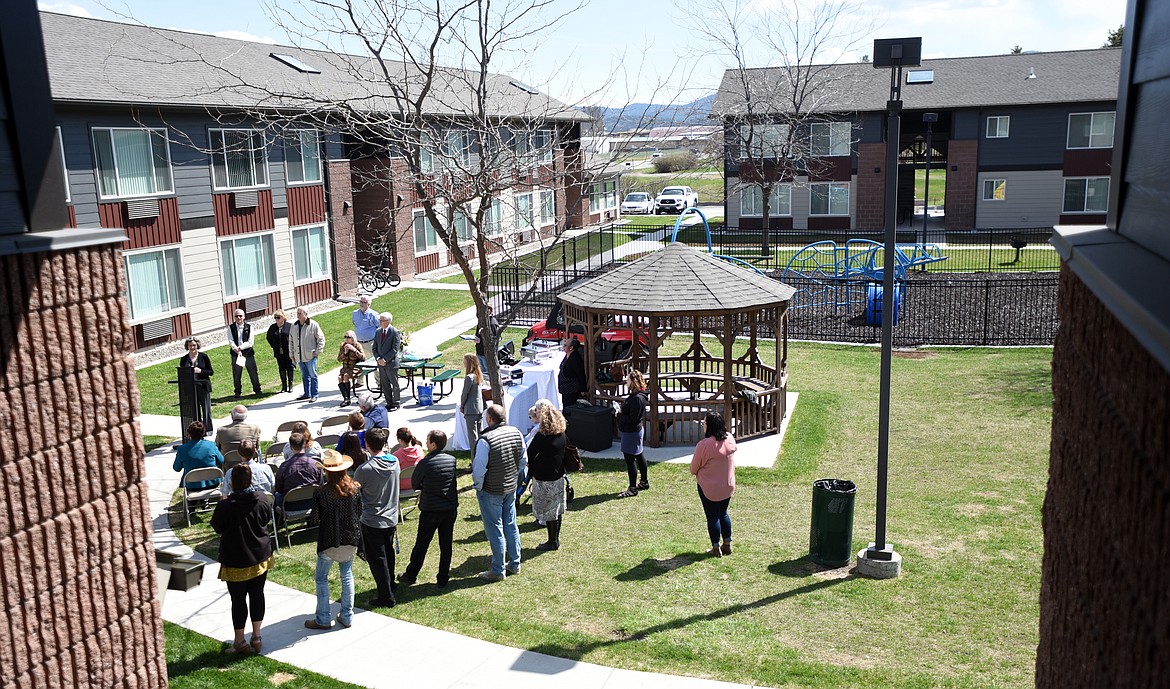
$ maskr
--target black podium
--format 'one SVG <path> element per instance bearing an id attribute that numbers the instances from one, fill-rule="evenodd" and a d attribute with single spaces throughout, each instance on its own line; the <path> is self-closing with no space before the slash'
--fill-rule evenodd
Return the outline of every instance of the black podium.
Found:
<path id="1" fill-rule="evenodd" d="M 181 422 L 181 431 L 178 436 L 186 441 L 187 427 L 194 421 L 203 421 L 206 426 L 208 420 L 201 418 L 202 412 L 200 401 L 199 384 L 196 379 L 194 368 L 187 366 L 178 366 L 177 371 L 177 378 L 175 382 L 178 386 L 179 407 Z"/>

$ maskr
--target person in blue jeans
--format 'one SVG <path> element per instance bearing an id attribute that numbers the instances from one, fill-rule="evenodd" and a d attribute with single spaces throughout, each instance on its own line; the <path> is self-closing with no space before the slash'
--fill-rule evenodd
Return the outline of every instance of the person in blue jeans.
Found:
<path id="1" fill-rule="evenodd" d="M 291 327 L 290 338 L 290 351 L 293 361 L 299 365 L 303 387 L 303 395 L 297 398 L 298 401 L 316 402 L 318 395 L 317 359 L 323 351 L 326 343 L 324 335 L 318 323 L 309 318 L 306 310 L 302 307 L 296 310 L 297 320 Z"/>
<path id="2" fill-rule="evenodd" d="M 318 518 L 318 557 L 315 574 L 317 604 L 314 618 L 305 621 L 304 626 L 309 629 L 324 630 L 332 627 L 328 576 L 334 562 L 339 564 L 342 590 L 341 595 L 341 607 L 336 619 L 340 626 L 351 627 L 355 594 L 352 566 L 360 540 L 361 497 L 359 491 L 360 486 L 349 477 L 347 471 L 352 465 L 352 460 L 332 449 L 324 451 L 322 463 L 328 480 L 314 492 L 314 512 Z"/>
<path id="3" fill-rule="evenodd" d="M 519 575 L 521 556 L 518 526 L 516 522 L 516 495 L 519 474 L 526 469 L 527 460 L 524 439 L 519 430 L 505 424 L 505 410 L 501 405 L 492 404 L 485 411 L 486 428 L 482 432 L 475 448 L 472 465 L 472 473 L 486 538 L 491 548 L 491 569 L 479 574 L 480 578 L 489 581 L 501 581 L 508 575 Z"/>

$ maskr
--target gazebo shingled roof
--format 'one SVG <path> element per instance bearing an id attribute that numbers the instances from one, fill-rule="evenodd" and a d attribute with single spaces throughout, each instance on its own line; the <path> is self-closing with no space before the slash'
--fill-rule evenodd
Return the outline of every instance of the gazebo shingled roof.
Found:
<path id="1" fill-rule="evenodd" d="M 676 241 L 660 251 L 650 254 L 562 293 L 558 298 L 564 303 L 591 309 L 602 309 L 631 315 L 701 313 L 755 308 L 791 300 L 795 289 L 773 279 L 765 277 Z"/>

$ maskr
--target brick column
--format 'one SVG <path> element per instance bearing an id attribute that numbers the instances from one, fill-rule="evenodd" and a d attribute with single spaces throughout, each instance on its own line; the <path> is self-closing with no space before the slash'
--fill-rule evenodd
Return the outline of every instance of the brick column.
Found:
<path id="1" fill-rule="evenodd" d="M 354 229 L 354 216 L 352 186 L 352 173 L 349 160 L 332 160 L 328 162 L 327 173 L 329 177 L 329 206 L 327 210 L 333 237 L 335 262 L 334 270 L 338 293 L 352 293 L 357 287 L 357 246 Z"/>
<path id="2" fill-rule="evenodd" d="M 947 160 L 947 172 L 945 202 L 945 230 L 966 230 L 975 228 L 975 208 L 978 191 L 978 142 L 974 140 L 953 140 L 948 143 Z"/>
<path id="3" fill-rule="evenodd" d="M 858 147 L 858 154 L 856 192 L 856 213 L 855 230 L 879 230 L 885 227 L 884 211 L 885 183 L 886 172 L 885 167 L 886 143 L 860 143 Z M 875 169 L 881 170 L 875 173 Z"/>
<path id="4" fill-rule="evenodd" d="M 0 445 L 0 473 L 3 479 L 0 513 L 0 593 L 4 607 L 4 632 L 0 634 L 0 684 L 4 687 L 165 687 L 167 682 L 160 607 L 158 601 L 141 435 L 133 419 L 140 411 L 134 369 L 127 356 L 134 346 L 122 293 L 126 286 L 115 244 L 95 247 L 0 257 L 0 432 L 7 441 Z M 86 328 L 86 338 L 70 336 L 79 323 Z"/>

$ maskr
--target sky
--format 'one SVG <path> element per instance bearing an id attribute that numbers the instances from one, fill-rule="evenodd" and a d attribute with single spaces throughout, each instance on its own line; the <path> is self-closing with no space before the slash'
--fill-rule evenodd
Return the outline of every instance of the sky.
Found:
<path id="1" fill-rule="evenodd" d="M 716 24 L 699 12 L 700 3 L 683 0 L 555 0 L 542 25 L 578 3 L 584 6 L 541 30 L 522 35 L 515 44 L 523 49 L 501 55 L 492 71 L 509 74 L 557 98 L 574 104 L 619 106 L 634 102 L 685 103 L 713 92 L 730 60 L 706 49 L 699 26 Z M 1025 50 L 1048 51 L 1096 48 L 1103 44 L 1109 31 L 1124 23 L 1124 0 L 850 0 L 856 7 L 849 20 L 852 25 L 870 27 L 850 50 L 838 50 L 832 58 L 852 62 L 871 52 L 873 39 L 922 36 L 924 58 L 1004 54 L 1017 44 Z M 267 7 L 273 0 L 67 0 L 40 0 L 42 10 L 125 21 L 129 19 L 152 26 L 208 33 L 228 37 L 296 45 L 275 23 Z M 769 6 L 792 0 L 743 0 L 751 11 L 767 11 Z M 281 5 L 290 11 L 294 0 L 281 0 Z"/>

